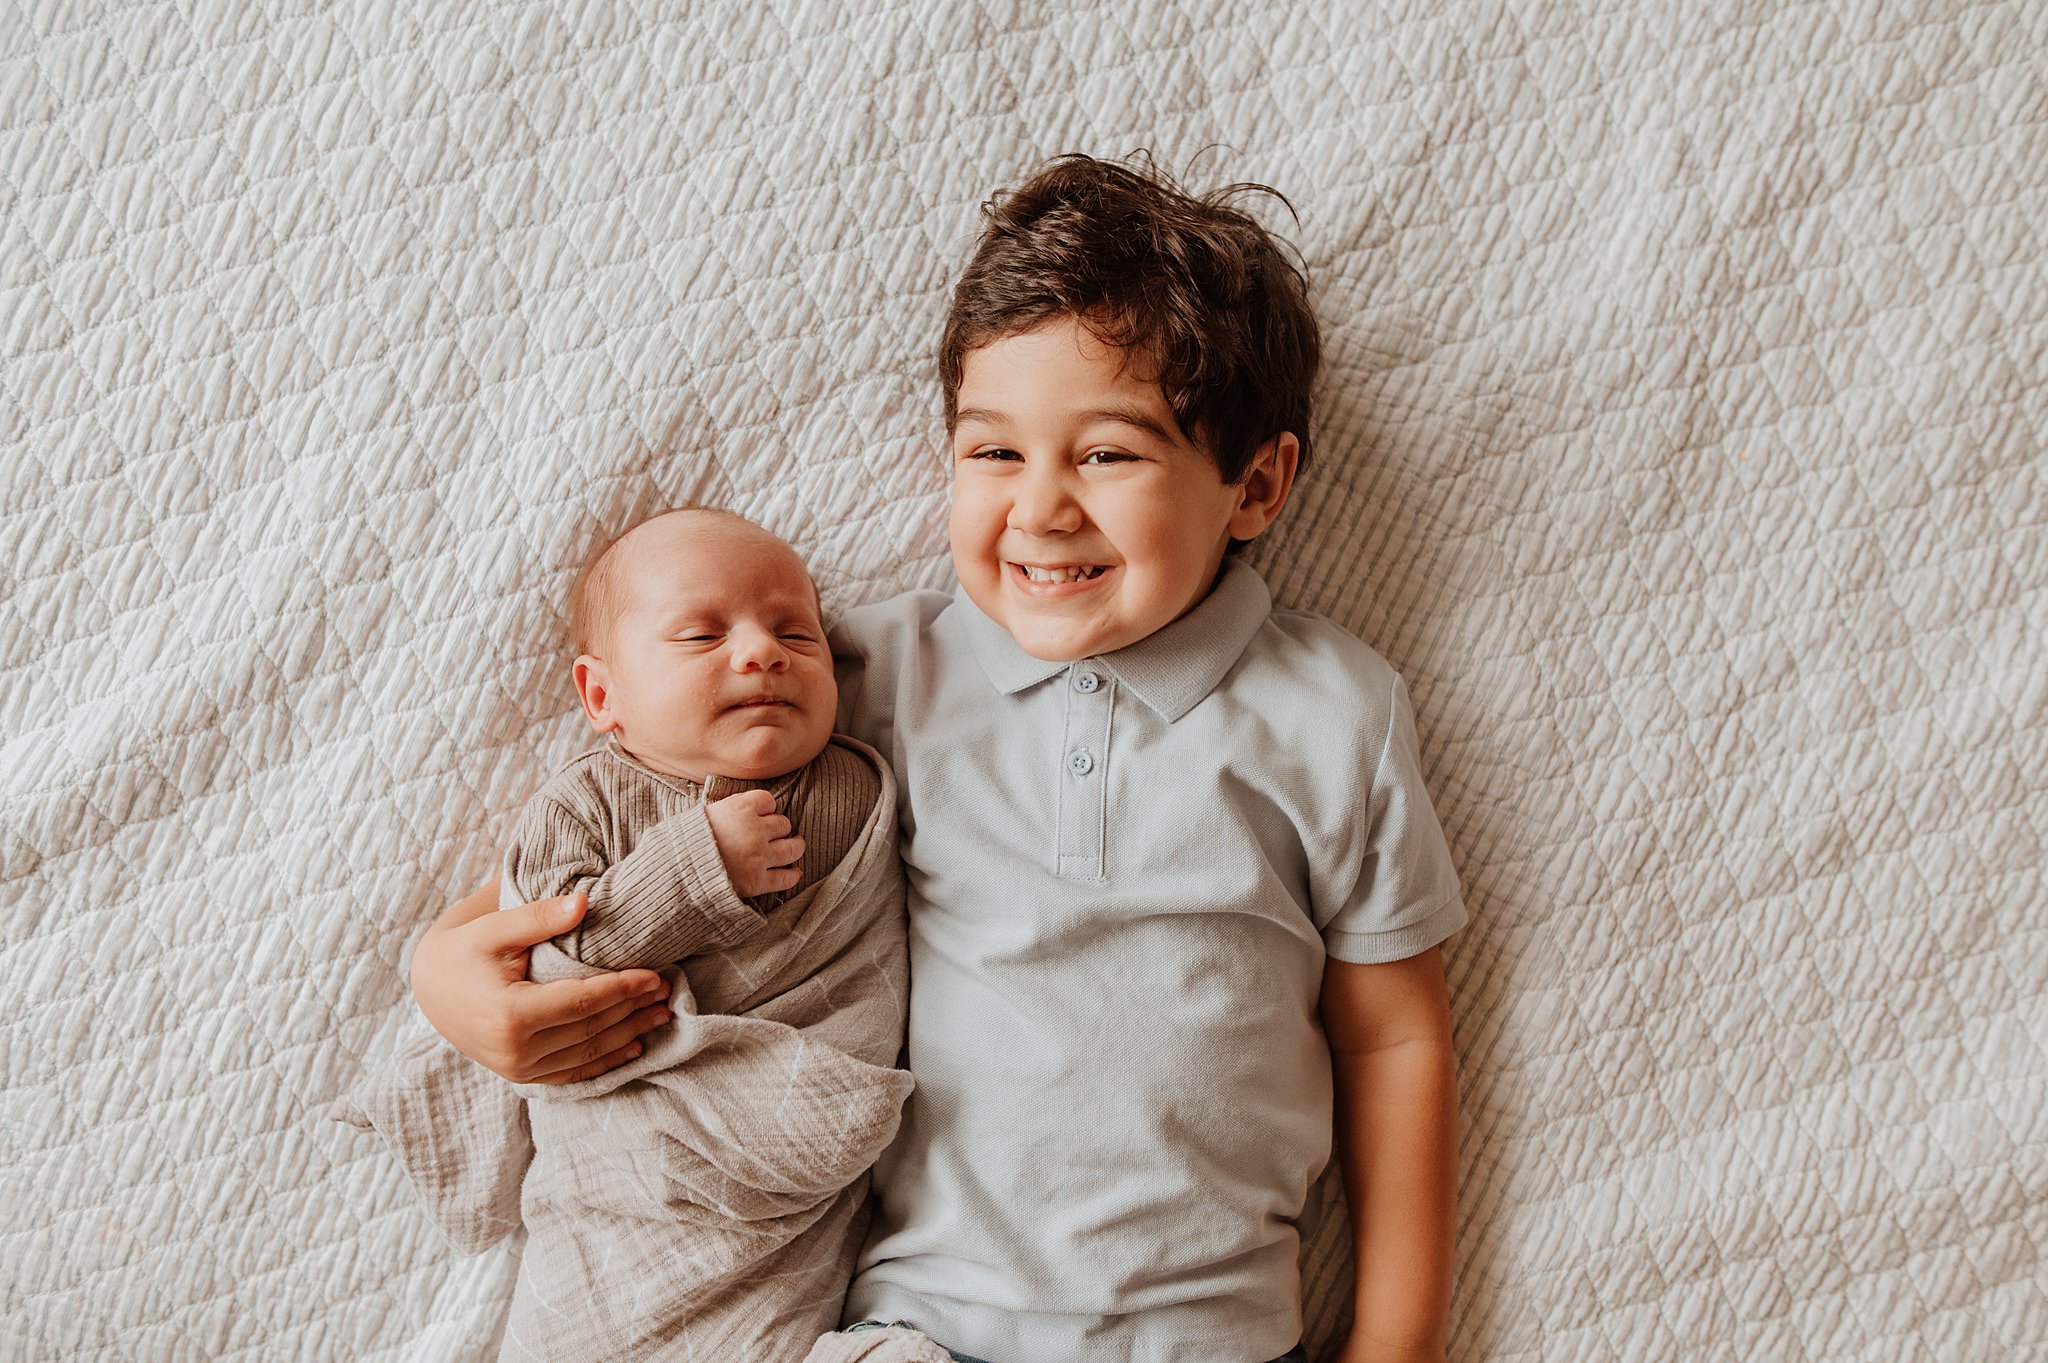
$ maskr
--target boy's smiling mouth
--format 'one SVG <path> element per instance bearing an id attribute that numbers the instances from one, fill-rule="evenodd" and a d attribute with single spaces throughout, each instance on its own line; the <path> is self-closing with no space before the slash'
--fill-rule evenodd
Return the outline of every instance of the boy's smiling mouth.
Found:
<path id="1" fill-rule="evenodd" d="M 1095 581 L 1108 571 L 1107 565 L 1073 565 L 1043 566 L 1012 562 L 1009 567 L 1026 583 L 1033 586 L 1062 586 Z"/>

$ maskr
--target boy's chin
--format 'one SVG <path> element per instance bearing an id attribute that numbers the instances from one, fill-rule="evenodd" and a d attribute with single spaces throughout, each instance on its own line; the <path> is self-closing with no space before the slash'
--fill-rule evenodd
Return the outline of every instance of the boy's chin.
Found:
<path id="1" fill-rule="evenodd" d="M 1040 642 L 1028 641 L 1013 633 L 1012 637 L 1029 656 L 1046 662 L 1059 663 L 1070 663 L 1111 650 L 1054 642 Z"/>
<path id="2" fill-rule="evenodd" d="M 1035 627 L 1031 621 L 1003 621 L 1014 641 L 1025 653 L 1042 661 L 1058 663 L 1072 663 L 1093 656 L 1109 653 L 1136 641 L 1135 638 L 1119 640 L 1112 632 L 1102 630 Z"/>
<path id="3" fill-rule="evenodd" d="M 1029 600 L 1006 590 L 1006 585 L 999 580 L 994 583 L 968 585 L 967 595 L 980 611 L 1004 629 L 1023 652 L 1042 661 L 1070 663 L 1108 650 L 1099 642 L 1109 636 L 1099 623 L 1083 619 L 1049 603 Z"/>

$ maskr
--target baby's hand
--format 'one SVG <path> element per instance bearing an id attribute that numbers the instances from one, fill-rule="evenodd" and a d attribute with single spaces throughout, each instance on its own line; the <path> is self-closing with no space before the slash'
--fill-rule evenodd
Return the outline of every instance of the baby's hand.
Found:
<path id="1" fill-rule="evenodd" d="M 803 853 L 804 839 L 793 834 L 790 820 L 777 812 L 773 796 L 763 789 L 748 790 L 712 802 L 705 807 L 713 835 L 734 889 L 743 899 L 795 888 L 801 877 L 794 864 Z"/>

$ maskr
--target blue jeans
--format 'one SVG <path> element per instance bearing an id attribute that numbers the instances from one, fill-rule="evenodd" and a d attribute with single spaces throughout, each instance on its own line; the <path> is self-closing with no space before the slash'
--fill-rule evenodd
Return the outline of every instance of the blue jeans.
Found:
<path id="1" fill-rule="evenodd" d="M 847 1328 L 848 1333 L 865 1329 L 887 1328 L 892 1325 L 916 1328 L 907 1322 L 863 1321 Z M 1271 1363 L 1307 1363 L 1307 1357 L 1303 1346 L 1297 1346 Z M 986 1363 L 986 1361 L 948 1349 L 948 1353 L 955 1363 Z"/>

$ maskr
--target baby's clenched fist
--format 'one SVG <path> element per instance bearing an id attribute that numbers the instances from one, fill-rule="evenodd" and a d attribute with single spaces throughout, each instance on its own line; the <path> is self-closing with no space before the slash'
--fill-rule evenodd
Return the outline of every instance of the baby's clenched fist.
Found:
<path id="1" fill-rule="evenodd" d="M 776 810 L 773 796 L 764 789 L 747 790 L 712 802 L 704 807 L 722 860 L 736 893 L 745 898 L 796 888 L 801 876 L 795 865 L 804 850 L 804 839 L 793 834 L 791 822 Z"/>

